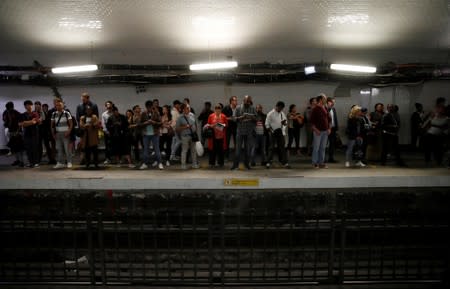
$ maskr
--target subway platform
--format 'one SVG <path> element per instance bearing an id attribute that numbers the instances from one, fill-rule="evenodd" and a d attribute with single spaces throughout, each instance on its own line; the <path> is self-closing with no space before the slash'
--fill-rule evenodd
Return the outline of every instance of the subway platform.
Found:
<path id="1" fill-rule="evenodd" d="M 407 153 L 404 157 L 407 167 L 397 167 L 393 161 L 384 166 L 370 161 L 366 167 L 355 167 L 345 168 L 343 152 L 337 154 L 338 163 L 328 164 L 329 169 L 316 169 L 311 166 L 311 159 L 307 156 L 290 156 L 291 169 L 286 169 L 275 161 L 269 170 L 259 164 L 250 170 L 245 169 L 242 163 L 239 170 L 231 171 L 231 162 L 227 162 L 223 168 L 208 168 L 207 156 L 200 158 L 200 169 L 194 169 L 182 170 L 179 162 L 172 163 L 171 167 L 166 167 L 162 170 L 151 168 L 145 170 L 131 169 L 124 165 L 120 166 L 114 165 L 101 166 L 98 170 L 84 168 L 75 157 L 73 169 L 55 169 L 50 165 L 42 165 L 37 168 L 19 168 L 11 166 L 15 157 L 0 155 L 0 190 L 24 190 L 28 189 L 55 190 L 69 189 L 74 190 L 192 190 L 233 190 L 320 189 L 371 188 L 405 188 L 450 187 L 450 170 L 444 166 L 440 167 L 426 167 L 422 155 L 417 153 Z"/>

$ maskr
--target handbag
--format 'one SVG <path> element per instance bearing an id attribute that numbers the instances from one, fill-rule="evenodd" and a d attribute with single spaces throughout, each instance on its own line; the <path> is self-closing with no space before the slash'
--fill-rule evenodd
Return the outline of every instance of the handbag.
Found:
<path id="1" fill-rule="evenodd" d="M 197 132 L 192 132 L 192 131 L 191 129 L 191 134 L 192 142 L 199 142 L 199 138 Z"/>
<path id="2" fill-rule="evenodd" d="M 171 126 L 169 126 L 167 130 L 168 130 L 167 135 L 170 136 L 174 136 L 175 133 L 173 127 Z"/>
<path id="3" fill-rule="evenodd" d="M 214 136 L 214 129 L 211 127 L 209 127 L 203 130 L 203 137 L 206 138 L 213 138 Z"/>
<path id="4" fill-rule="evenodd" d="M 190 126 L 189 128 L 191 132 L 192 143 L 193 142 L 198 142 L 199 140 L 199 138 L 197 132 L 194 132 Z M 185 119 L 188 124 L 189 124 L 189 122 L 187 118 L 186 117 L 185 115 L 184 117 Z"/>

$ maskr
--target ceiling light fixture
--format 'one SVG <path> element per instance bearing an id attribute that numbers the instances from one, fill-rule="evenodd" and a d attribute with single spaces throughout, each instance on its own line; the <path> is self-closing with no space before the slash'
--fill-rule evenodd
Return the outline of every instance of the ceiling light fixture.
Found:
<path id="1" fill-rule="evenodd" d="M 94 71 L 98 70 L 98 66 L 96 65 L 83 65 L 79 66 L 72 66 L 58 67 L 52 68 L 52 73 L 57 74 L 65 73 L 80 72 Z"/>
<path id="2" fill-rule="evenodd" d="M 316 73 L 315 66 L 308 66 L 304 68 L 305 75 L 313 74 Z"/>
<path id="3" fill-rule="evenodd" d="M 230 68 L 234 68 L 238 66 L 238 63 L 235 61 L 227 61 L 223 62 L 213 62 L 209 63 L 193 64 L 189 66 L 190 70 L 196 71 L 203 70 L 225 69 Z"/>
<path id="4" fill-rule="evenodd" d="M 333 70 L 344 71 L 354 72 L 371 73 L 375 73 L 376 71 L 376 67 L 366 66 L 361 66 L 342 64 L 331 64 L 330 68 Z"/>

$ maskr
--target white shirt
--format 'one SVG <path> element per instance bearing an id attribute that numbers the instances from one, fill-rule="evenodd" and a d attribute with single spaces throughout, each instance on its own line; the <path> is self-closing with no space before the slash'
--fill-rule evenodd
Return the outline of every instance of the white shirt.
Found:
<path id="1" fill-rule="evenodd" d="M 283 135 L 286 135 L 286 125 L 282 125 L 281 121 L 286 120 L 287 120 L 286 116 L 283 111 L 279 112 L 274 108 L 267 115 L 265 125 L 267 129 L 272 129 L 273 131 L 281 127 Z"/>
<path id="2" fill-rule="evenodd" d="M 104 132 L 107 132 L 108 131 L 106 125 L 109 117 L 113 114 L 112 111 L 110 112 L 107 110 L 103 112 L 101 118 L 102 116 L 102 127 Z"/>

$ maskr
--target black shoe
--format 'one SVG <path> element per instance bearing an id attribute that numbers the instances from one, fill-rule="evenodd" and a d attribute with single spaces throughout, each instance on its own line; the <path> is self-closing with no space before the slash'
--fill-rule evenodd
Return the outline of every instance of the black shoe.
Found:
<path id="1" fill-rule="evenodd" d="M 329 163 L 337 163 L 337 161 L 333 159 L 329 159 L 328 162 Z"/>
<path id="2" fill-rule="evenodd" d="M 10 165 L 15 166 L 21 164 L 19 163 L 21 162 L 17 160 L 15 161 Z"/>
<path id="3" fill-rule="evenodd" d="M 253 167 L 257 165 L 256 164 L 253 160 L 253 162 L 251 162 L 251 166 Z"/>
<path id="4" fill-rule="evenodd" d="M 249 164 L 245 164 L 245 168 L 248 170 L 251 170 L 251 168 Z"/>
<path id="5" fill-rule="evenodd" d="M 238 170 L 238 167 L 234 166 L 232 166 L 230 170 Z"/>
<path id="6" fill-rule="evenodd" d="M 50 160 L 48 163 L 48 165 L 56 165 L 57 161 L 56 163 L 56 160 Z"/>

